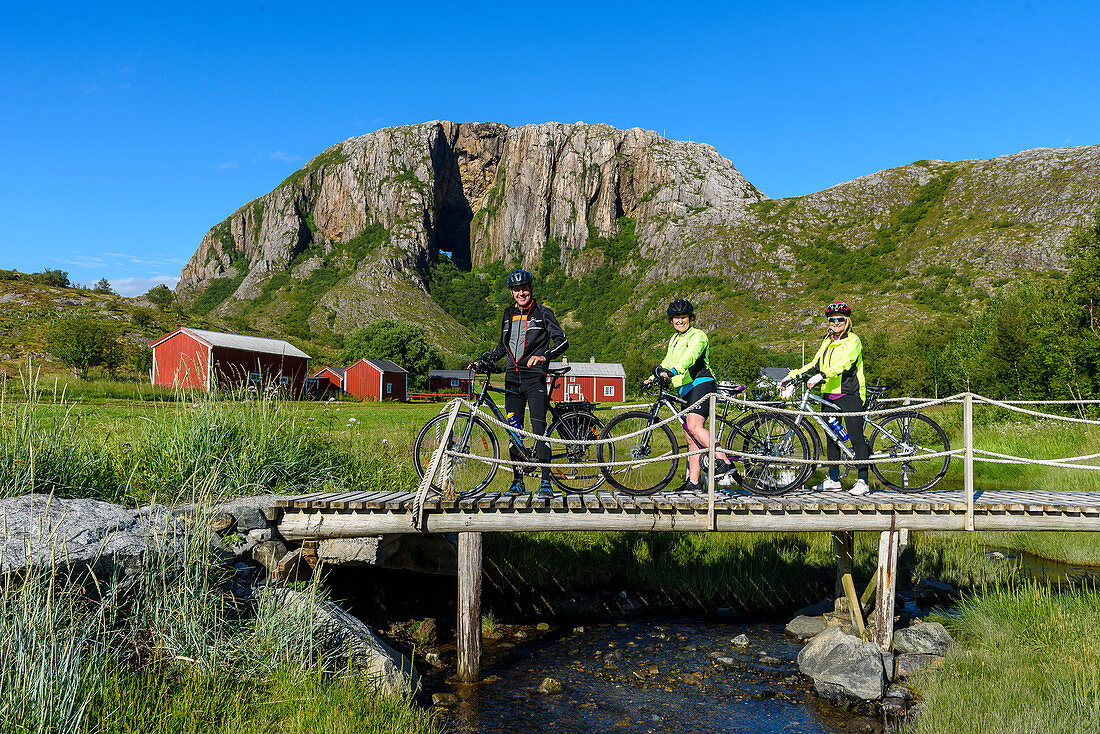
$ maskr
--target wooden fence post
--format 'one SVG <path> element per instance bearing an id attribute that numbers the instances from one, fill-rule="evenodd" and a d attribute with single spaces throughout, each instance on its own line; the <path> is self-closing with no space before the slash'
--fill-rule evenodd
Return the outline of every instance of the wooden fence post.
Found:
<path id="1" fill-rule="evenodd" d="M 845 591 L 842 580 L 845 574 L 852 574 L 854 567 L 854 531 L 839 531 L 832 533 L 833 548 L 836 561 L 836 573 L 834 587 L 834 598 L 839 598 L 845 595 Z"/>
<path id="2" fill-rule="evenodd" d="M 964 458 L 964 486 L 967 509 L 965 527 L 967 531 L 974 531 L 974 488 L 973 465 L 974 458 L 973 449 L 973 394 L 968 391 L 964 397 L 964 447 L 965 451 Z"/>
<path id="3" fill-rule="evenodd" d="M 708 465 L 710 469 L 708 473 L 708 530 L 716 530 L 715 491 L 715 478 L 716 470 L 715 459 L 716 411 L 716 393 L 710 393 L 709 398 L 709 426 Z"/>
<path id="4" fill-rule="evenodd" d="M 480 679 L 481 637 L 481 619 L 480 608 L 482 561 L 482 534 L 475 532 L 459 532 L 458 537 L 458 603 L 456 636 L 457 670 L 459 680 L 463 682 L 476 682 Z"/>
<path id="5" fill-rule="evenodd" d="M 892 644 L 894 618 L 896 575 L 899 533 L 894 527 L 880 534 L 875 616 L 875 642 L 881 651 L 889 651 Z"/>

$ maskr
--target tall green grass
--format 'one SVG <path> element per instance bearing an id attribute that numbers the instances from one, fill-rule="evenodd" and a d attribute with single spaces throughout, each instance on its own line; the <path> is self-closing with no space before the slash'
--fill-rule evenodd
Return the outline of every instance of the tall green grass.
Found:
<path id="1" fill-rule="evenodd" d="M 57 732 L 69 733 L 162 732 L 346 731 L 354 724 L 363 731 L 428 733 L 437 729 L 430 716 L 405 699 L 378 697 L 363 680 L 343 674 L 317 646 L 316 584 L 287 604 L 275 586 L 252 587 L 234 578 L 207 541 L 209 529 L 199 517 L 184 534 L 150 534 L 144 562 L 136 573 L 97 583 L 54 566 L 3 579 L 0 589 L 0 733 Z"/>
<path id="2" fill-rule="evenodd" d="M 8 400 L 9 383 L 0 394 L 0 497 L 33 492 L 48 492 L 66 496 L 90 497 L 129 504 L 189 501 L 199 486 L 215 497 L 266 492 L 307 492 L 321 489 L 366 488 L 385 490 L 415 486 L 414 472 L 394 460 L 387 450 L 362 451 L 333 428 L 284 400 L 229 399 L 223 396 L 203 394 L 190 402 L 167 403 L 132 415 L 129 420 L 98 421 L 96 412 L 70 402 L 63 394 L 45 401 L 33 383 L 24 383 L 18 400 Z"/>
<path id="3" fill-rule="evenodd" d="M 925 709 L 910 730 L 917 733 L 996 734 L 1074 734 L 1100 731 L 1100 638 L 1095 634 L 1100 622 L 1100 594 L 1095 589 L 1053 590 L 1035 583 L 994 589 L 961 601 L 954 616 L 941 620 L 958 640 L 961 649 L 949 657 L 942 670 L 923 673 L 912 679 L 924 699 Z"/>

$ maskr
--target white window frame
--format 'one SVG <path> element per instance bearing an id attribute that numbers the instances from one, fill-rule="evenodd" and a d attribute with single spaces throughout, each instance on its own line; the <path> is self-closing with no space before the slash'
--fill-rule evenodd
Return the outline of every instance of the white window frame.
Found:
<path id="1" fill-rule="evenodd" d="M 612 385 L 605 385 L 603 393 L 604 397 L 614 397 L 615 393 L 615 387 Z"/>

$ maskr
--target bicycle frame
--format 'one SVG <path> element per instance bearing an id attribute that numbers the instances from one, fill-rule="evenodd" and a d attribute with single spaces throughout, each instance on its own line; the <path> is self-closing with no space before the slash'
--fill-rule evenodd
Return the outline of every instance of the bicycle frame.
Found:
<path id="1" fill-rule="evenodd" d="M 800 412 L 814 412 L 811 416 L 798 415 L 793 417 L 795 425 L 801 427 L 802 419 L 807 418 L 816 424 L 837 446 L 845 459 L 855 460 L 854 450 L 844 441 L 843 442 L 824 416 L 824 410 L 810 405 L 813 403 L 835 411 L 835 406 L 827 400 L 812 393 L 809 388 L 805 388 L 798 408 Z M 886 438 L 898 446 L 906 443 L 901 441 L 882 425 L 868 416 L 864 416 L 864 433 L 866 438 L 868 427 L 876 429 Z M 889 454 L 883 453 L 870 455 L 869 458 L 885 458 Z"/>

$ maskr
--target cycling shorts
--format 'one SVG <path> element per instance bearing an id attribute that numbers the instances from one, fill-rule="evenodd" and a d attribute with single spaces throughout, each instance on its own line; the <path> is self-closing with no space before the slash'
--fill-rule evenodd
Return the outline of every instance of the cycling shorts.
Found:
<path id="1" fill-rule="evenodd" d="M 689 405 L 712 393 L 717 393 L 717 383 L 713 380 L 707 380 L 694 386 L 684 397 Z M 703 402 L 698 406 L 690 410 L 688 414 L 698 414 L 709 418 L 709 402 Z"/>

